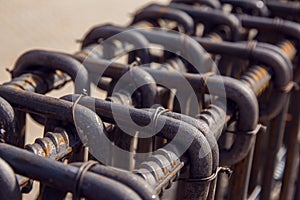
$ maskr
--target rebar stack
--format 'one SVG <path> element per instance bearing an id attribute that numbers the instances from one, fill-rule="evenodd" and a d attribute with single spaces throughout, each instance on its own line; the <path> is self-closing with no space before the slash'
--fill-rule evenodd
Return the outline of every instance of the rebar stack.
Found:
<path id="1" fill-rule="evenodd" d="M 33 181 L 40 182 L 39 199 L 145 199 L 300 199 L 299 137 L 300 127 L 299 87 L 300 77 L 300 3 L 295 1 L 172 0 L 168 5 L 150 4 L 138 10 L 128 26 L 119 26 L 112 24 L 96 25 L 87 32 L 81 42 L 81 49 L 74 54 L 41 50 L 32 50 L 24 53 L 17 59 L 11 71 L 12 80 L 0 85 L 0 199 L 22 199 L 22 193 L 31 193 Z M 25 145 L 25 128 L 28 115 L 44 127 L 44 137 L 36 139 L 34 143 Z M 48 95 L 49 91 L 61 89 L 68 82 L 74 83 L 74 91 L 59 98 Z M 99 92 L 107 96 L 100 99 Z"/>

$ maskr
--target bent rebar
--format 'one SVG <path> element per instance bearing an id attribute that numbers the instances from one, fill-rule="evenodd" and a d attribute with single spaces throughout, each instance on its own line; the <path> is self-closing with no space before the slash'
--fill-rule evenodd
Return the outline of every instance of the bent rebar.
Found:
<path id="1" fill-rule="evenodd" d="M 71 77 L 75 84 L 75 93 L 81 94 L 84 89 L 89 93 L 90 91 L 90 85 L 88 73 L 83 65 L 71 57 L 61 53 L 41 50 L 32 50 L 25 53 L 21 56 L 19 58 L 15 64 L 15 66 L 12 72 L 12 76 L 15 77 L 19 76 L 24 73 L 28 71 L 33 70 L 38 68 L 47 69 L 51 71 L 60 70 L 66 73 Z"/>
<path id="2" fill-rule="evenodd" d="M 95 34 L 98 35 L 98 41 L 101 40 L 101 44 L 102 46 L 115 40 L 117 40 L 123 43 L 126 42 L 130 44 L 134 45 L 134 50 L 136 50 L 137 55 L 140 59 L 141 64 L 146 64 L 150 62 L 149 43 L 144 37 L 144 36 L 137 32 L 133 30 L 127 31 L 119 31 L 121 30 L 115 28 L 109 24 L 96 28 L 95 30 L 93 27 L 87 34 L 82 42 L 82 46 L 81 47 L 84 52 L 86 47 L 87 48 L 91 48 L 89 46 L 95 42 L 93 41 L 86 39 Z M 108 49 L 104 48 L 103 50 L 104 52 Z M 99 43 L 95 46 L 100 45 Z M 91 51 L 95 51 L 93 50 L 88 50 Z M 110 58 L 105 58 L 108 59 L 112 59 Z"/>
<path id="3" fill-rule="evenodd" d="M 183 35 L 172 33 L 166 33 L 162 31 L 156 30 L 149 31 L 141 29 L 134 29 L 134 27 L 125 27 L 113 26 L 121 31 L 131 30 L 132 29 L 144 35 L 149 42 L 157 44 L 163 45 L 168 52 L 176 53 L 189 60 L 192 65 L 197 68 L 198 72 L 206 72 L 213 71 L 214 67 L 210 58 L 203 50 L 201 46 L 194 41 Z M 85 41 L 90 44 L 97 43 L 99 37 L 99 33 L 97 33 L 97 29 L 101 29 L 102 26 L 99 26 L 92 29 L 86 36 Z"/>
<path id="4" fill-rule="evenodd" d="M 188 5 L 173 3 L 172 2 L 169 6 L 183 11 L 187 13 L 194 19 L 196 24 L 198 23 L 202 23 L 206 25 L 208 26 L 206 27 L 212 26 L 213 28 L 219 25 L 224 25 L 229 27 L 230 28 L 230 32 L 229 39 L 232 41 L 236 41 L 240 40 L 240 36 L 241 34 L 240 32 L 241 24 L 238 18 L 235 16 L 231 14 L 226 13 L 221 10 L 212 10 L 214 11 L 208 9 L 196 8 Z"/>
<path id="5" fill-rule="evenodd" d="M 219 1 L 217 0 L 173 0 L 170 2 L 180 3 L 192 5 L 196 3 L 200 3 L 198 4 L 203 5 L 216 9 L 221 9 L 221 5 Z"/>
<path id="6" fill-rule="evenodd" d="M 210 176 L 212 172 L 212 157 L 209 145 L 205 137 L 199 130 L 192 126 L 184 122 L 160 115 L 157 120 L 158 124 L 157 125 L 158 127 L 162 127 L 157 135 L 165 138 L 171 140 L 176 136 L 178 129 L 182 132 L 177 134 L 184 135 L 184 137 L 180 137 L 180 140 L 175 142 L 180 146 L 187 144 L 191 144 L 188 148 L 188 154 L 190 158 L 191 165 L 190 172 L 190 178 L 201 178 Z M 128 110 L 133 121 L 138 124 L 143 125 L 150 123 L 152 119 L 151 120 L 152 113 L 144 110 L 140 110 L 133 108 L 127 108 L 121 105 L 115 104 L 90 97 L 86 96 L 82 97 L 79 103 L 92 109 L 95 105 L 95 112 L 105 121 L 110 122 L 114 122 L 113 118 L 112 107 L 113 106 L 120 119 L 118 122 L 124 125 L 128 124 L 127 115 L 127 110 Z M 196 183 L 188 185 L 189 189 L 185 189 L 184 196 L 192 198 L 205 198 L 208 194 L 209 184 L 194 184 Z M 74 95 L 64 96 L 64 99 L 71 101 Z M 200 149 L 202 149 L 201 151 L 206 153 L 203 158 L 198 156 Z M 148 128 L 143 128 L 142 131 L 145 132 L 150 132 L 153 130 Z"/>
<path id="7" fill-rule="evenodd" d="M 133 19 L 131 23 L 131 25 L 133 25 L 143 21 L 147 21 L 151 23 L 151 21 L 155 21 L 159 19 L 164 19 L 171 20 L 175 22 L 176 22 L 183 27 L 184 31 L 185 34 L 189 35 L 194 33 L 194 22 L 192 18 L 189 15 L 182 11 L 168 7 L 169 8 L 165 7 L 164 8 L 156 6 L 155 5 L 155 4 L 151 4 L 143 8 L 137 13 L 135 14 Z"/>
<path id="8" fill-rule="evenodd" d="M 11 106 L 7 101 L 0 97 L 0 140 L 1 142 L 5 142 L 11 144 L 18 144 L 19 140 L 20 140 L 19 135 L 17 132 L 16 121 L 14 110 Z"/>
<path id="9" fill-rule="evenodd" d="M 292 65 L 288 58 L 283 54 L 279 55 L 267 49 L 259 47 L 255 47 L 249 52 L 249 46 L 242 43 L 235 43 L 235 44 L 227 42 L 215 43 L 206 39 L 199 38 L 195 38 L 206 50 L 212 53 L 218 54 L 239 56 L 243 58 L 248 58 L 257 60 L 266 65 L 272 68 L 274 75 L 274 80 L 275 88 L 278 92 L 277 99 L 274 99 L 274 103 L 275 102 L 279 101 L 285 97 L 284 89 L 288 87 L 292 80 L 293 73 L 292 70 Z M 263 120 L 270 119 L 277 115 L 280 110 L 276 107 L 276 103 L 273 104 L 271 109 L 269 106 L 267 111 L 260 112 L 260 119 Z M 289 65 L 286 64 L 289 63 Z"/>
<path id="10" fill-rule="evenodd" d="M 182 134 L 186 136 L 182 139 L 184 140 L 176 141 L 183 144 L 188 144 L 192 143 L 188 149 L 192 165 L 191 166 L 191 177 L 200 178 L 211 176 L 212 170 L 212 164 L 210 148 L 204 136 L 195 128 L 186 123 L 163 116 L 160 116 L 158 122 L 159 126 L 163 127 L 161 133 L 166 139 L 172 139 L 175 135 L 178 129 L 182 130 Z M 50 118 L 67 121 L 74 123 L 72 113 L 73 103 L 45 96 L 37 94 L 25 92 L 21 90 L 0 86 L 0 90 L 1 96 L 10 100 L 10 103 L 19 109 L 31 113 L 40 113 Z M 112 122 L 113 117 L 111 109 L 112 103 L 92 98 L 88 98 L 85 96 L 80 99 L 79 104 L 85 100 L 90 100 L 93 102 L 87 102 L 91 106 L 95 105 L 97 114 L 110 122 Z M 127 109 L 129 109 L 134 121 L 143 124 L 151 122 L 151 113 L 133 108 L 127 108 L 121 105 L 113 104 L 118 113 L 121 115 L 127 114 Z M 187 192 L 186 195 L 191 195 L 195 197 L 199 197 L 201 196 L 206 197 L 208 193 L 209 184 L 200 185 L 196 184 L 192 184 L 191 188 L 193 188 L 194 193 Z M 94 116 L 92 111 L 89 111 L 85 108 L 78 105 L 76 109 L 85 116 L 90 117 L 86 113 L 90 113 Z M 93 116 L 89 122 L 92 127 L 100 124 Z M 199 159 L 198 154 L 200 149 L 208 153 L 205 157 Z M 89 141 L 96 142 L 92 140 L 93 135 L 87 135 Z M 70 95 L 68 100 L 72 101 L 72 98 L 77 98 L 79 97 Z M 129 123 L 125 116 L 123 123 Z M 27 100 L 32 103 L 28 105 Z M 107 109 L 104 113 L 102 109 Z M 17 96 L 20 98 L 15 98 Z"/>
<path id="11" fill-rule="evenodd" d="M 14 172 L 7 162 L 6 162 L 0 157 L 0 195 L 1 199 L 6 200 L 13 200 L 11 199 L 17 200 L 21 200 L 22 198 L 19 185 L 17 181 L 16 176 Z"/>
<path id="12" fill-rule="evenodd" d="M 2 143 L 0 146 L 0 157 L 1 157 L 10 164 L 15 171 L 28 177 L 34 179 L 39 180 L 44 183 L 51 185 L 56 188 L 61 189 L 68 192 L 78 192 L 80 196 L 86 197 L 90 199 L 107 199 L 111 198 L 120 199 L 141 199 L 141 197 L 129 188 L 126 186 L 118 182 L 96 174 L 88 171 L 82 175 L 80 187 L 80 191 L 75 191 L 74 187 L 78 184 L 76 181 L 77 174 L 79 173 L 79 168 L 58 162 L 35 155 L 25 150 Z"/>

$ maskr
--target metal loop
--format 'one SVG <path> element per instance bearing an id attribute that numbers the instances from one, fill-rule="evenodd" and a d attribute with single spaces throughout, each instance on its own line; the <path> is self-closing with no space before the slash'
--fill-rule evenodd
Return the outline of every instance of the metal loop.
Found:
<path id="1" fill-rule="evenodd" d="M 299 85 L 295 82 L 292 81 L 290 82 L 285 86 L 281 88 L 280 87 L 280 91 L 284 93 L 288 93 L 292 91 L 293 89 L 298 90 L 299 90 Z"/>
<path id="2" fill-rule="evenodd" d="M 156 134 L 157 123 L 158 121 L 158 117 L 162 114 L 169 111 L 167 110 L 169 109 L 165 109 L 164 107 L 159 106 L 159 108 L 158 106 L 153 114 L 152 123 L 153 121 L 152 132 L 154 134 Z M 152 148 L 155 149 L 156 143 L 156 141 L 154 137 L 153 136 L 152 143 Z"/>
<path id="3" fill-rule="evenodd" d="M 257 41 L 256 40 L 252 40 L 248 42 L 247 43 L 247 51 L 249 56 L 251 56 L 253 51 L 256 47 L 257 45 Z"/>
<path id="4" fill-rule="evenodd" d="M 80 199 L 81 191 L 81 187 L 84 175 L 88 172 L 89 169 L 99 163 L 95 161 L 88 161 L 81 165 L 76 175 L 75 181 L 75 185 L 74 190 L 72 195 L 73 195 L 72 199 L 74 200 L 78 200 Z"/>
<path id="5" fill-rule="evenodd" d="M 204 87 L 203 86 L 204 90 L 207 86 L 207 81 L 209 77 L 216 75 L 216 73 L 214 72 L 206 72 L 208 73 L 204 73 L 202 76 L 203 85 Z"/>
<path id="6" fill-rule="evenodd" d="M 83 89 L 82 93 L 80 95 L 76 100 L 72 106 L 72 114 L 75 125 L 76 127 L 75 113 L 75 109 L 80 100 L 83 96 L 87 96 L 87 90 Z"/>
<path id="7" fill-rule="evenodd" d="M 254 130 L 246 131 L 241 131 L 231 130 L 227 130 L 225 131 L 231 133 L 235 134 L 239 134 L 252 135 L 256 135 L 260 130 L 264 130 L 267 128 L 261 124 L 258 124 Z"/>
<path id="8" fill-rule="evenodd" d="M 153 133 L 155 133 L 157 125 L 158 119 L 159 116 L 164 113 L 168 112 L 168 109 L 166 109 L 163 107 L 159 106 L 159 108 L 158 106 L 153 114 L 153 119 L 152 117 L 153 121 Z"/>
<path id="9" fill-rule="evenodd" d="M 202 110 L 203 109 L 205 108 L 204 101 L 205 103 L 205 97 L 204 97 L 207 86 L 207 81 L 209 77 L 216 75 L 216 73 L 214 72 L 206 72 L 208 73 L 204 73 L 202 76 L 202 84 L 203 84 L 201 92 Z M 196 117 L 196 119 L 198 115 L 199 115 L 201 114 L 197 114 Z"/>
<path id="10" fill-rule="evenodd" d="M 277 29 L 281 30 L 283 26 L 284 21 L 280 18 L 276 17 L 275 17 L 273 21 L 274 21 L 275 24 Z"/>
<path id="11" fill-rule="evenodd" d="M 77 123 L 75 111 L 76 107 L 80 100 L 83 96 L 87 96 L 87 90 L 83 89 L 82 94 L 80 94 L 80 95 L 76 100 L 72 106 L 72 115 L 74 124 L 77 132 L 79 133 L 80 131 L 78 127 L 79 127 Z M 84 153 L 85 151 L 86 155 L 85 157 L 84 155 L 84 161 L 87 161 L 88 160 L 88 156 L 87 156 L 88 151 L 87 147 L 84 147 Z M 85 144 L 83 144 L 83 146 L 87 145 Z"/>
<path id="12" fill-rule="evenodd" d="M 230 168 L 226 167 L 218 167 L 215 172 L 211 175 L 207 177 L 201 178 L 184 178 L 178 179 L 186 182 L 201 183 L 205 183 L 210 182 L 216 179 L 219 174 L 220 173 L 224 173 L 228 175 L 228 178 L 230 178 L 232 173 L 232 170 Z"/>

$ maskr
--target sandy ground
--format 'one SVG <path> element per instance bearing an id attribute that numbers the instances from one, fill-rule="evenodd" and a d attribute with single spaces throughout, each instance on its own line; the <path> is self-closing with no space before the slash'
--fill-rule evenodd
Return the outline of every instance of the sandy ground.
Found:
<path id="1" fill-rule="evenodd" d="M 0 84 L 10 80 L 10 74 L 5 69 L 7 68 L 12 69 L 14 63 L 19 56 L 26 51 L 32 49 L 44 49 L 68 52 L 71 53 L 77 51 L 79 46 L 74 40 L 81 39 L 90 28 L 95 25 L 109 22 L 121 25 L 127 25 L 130 21 L 130 16 L 140 7 L 151 2 L 147 0 L 132 0 L 128 1 L 116 0 L 102 1 L 104 0 L 63 0 L 59 1 L 55 0 L 50 1 L 30 0 L 23 1 L 15 0 L 0 0 Z M 36 137 L 41 136 L 42 132 L 42 128 L 38 126 L 30 120 L 27 129 L 27 143 L 32 143 Z M 59 91 L 50 94 L 58 97 L 72 92 L 72 88 L 70 85 Z M 28 195 L 24 195 L 24 199 L 35 199 L 35 193 Z M 169 1 L 163 0 L 157 0 L 156 2 L 166 3 Z"/>

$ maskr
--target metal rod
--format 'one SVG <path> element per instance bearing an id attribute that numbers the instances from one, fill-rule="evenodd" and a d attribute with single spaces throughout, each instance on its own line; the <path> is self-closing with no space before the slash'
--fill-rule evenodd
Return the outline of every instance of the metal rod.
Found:
<path id="1" fill-rule="evenodd" d="M 14 172 L 7 162 L 5 162 L 1 157 L 0 160 L 0 193 L 1 199 L 6 200 L 12 200 L 10 199 L 21 200 L 22 198 L 22 196 L 20 191 L 20 187 L 17 181 L 16 176 Z"/>
<path id="2" fill-rule="evenodd" d="M 16 172 L 26 176 L 33 179 L 39 180 L 44 183 L 51 185 L 54 187 L 70 192 L 75 192 L 74 189 L 76 182 L 76 178 L 79 168 L 68 165 L 48 159 L 35 155 L 29 152 L 7 144 L 2 143 L 0 146 L 0 156 L 9 163 Z M 86 172 L 82 178 L 82 183 L 80 188 L 81 192 L 80 195 L 87 198 L 92 199 L 106 199 L 110 198 L 121 199 L 141 199 L 138 195 L 129 188 L 122 184 L 118 182 L 99 175 L 95 174 L 91 172 Z"/>

